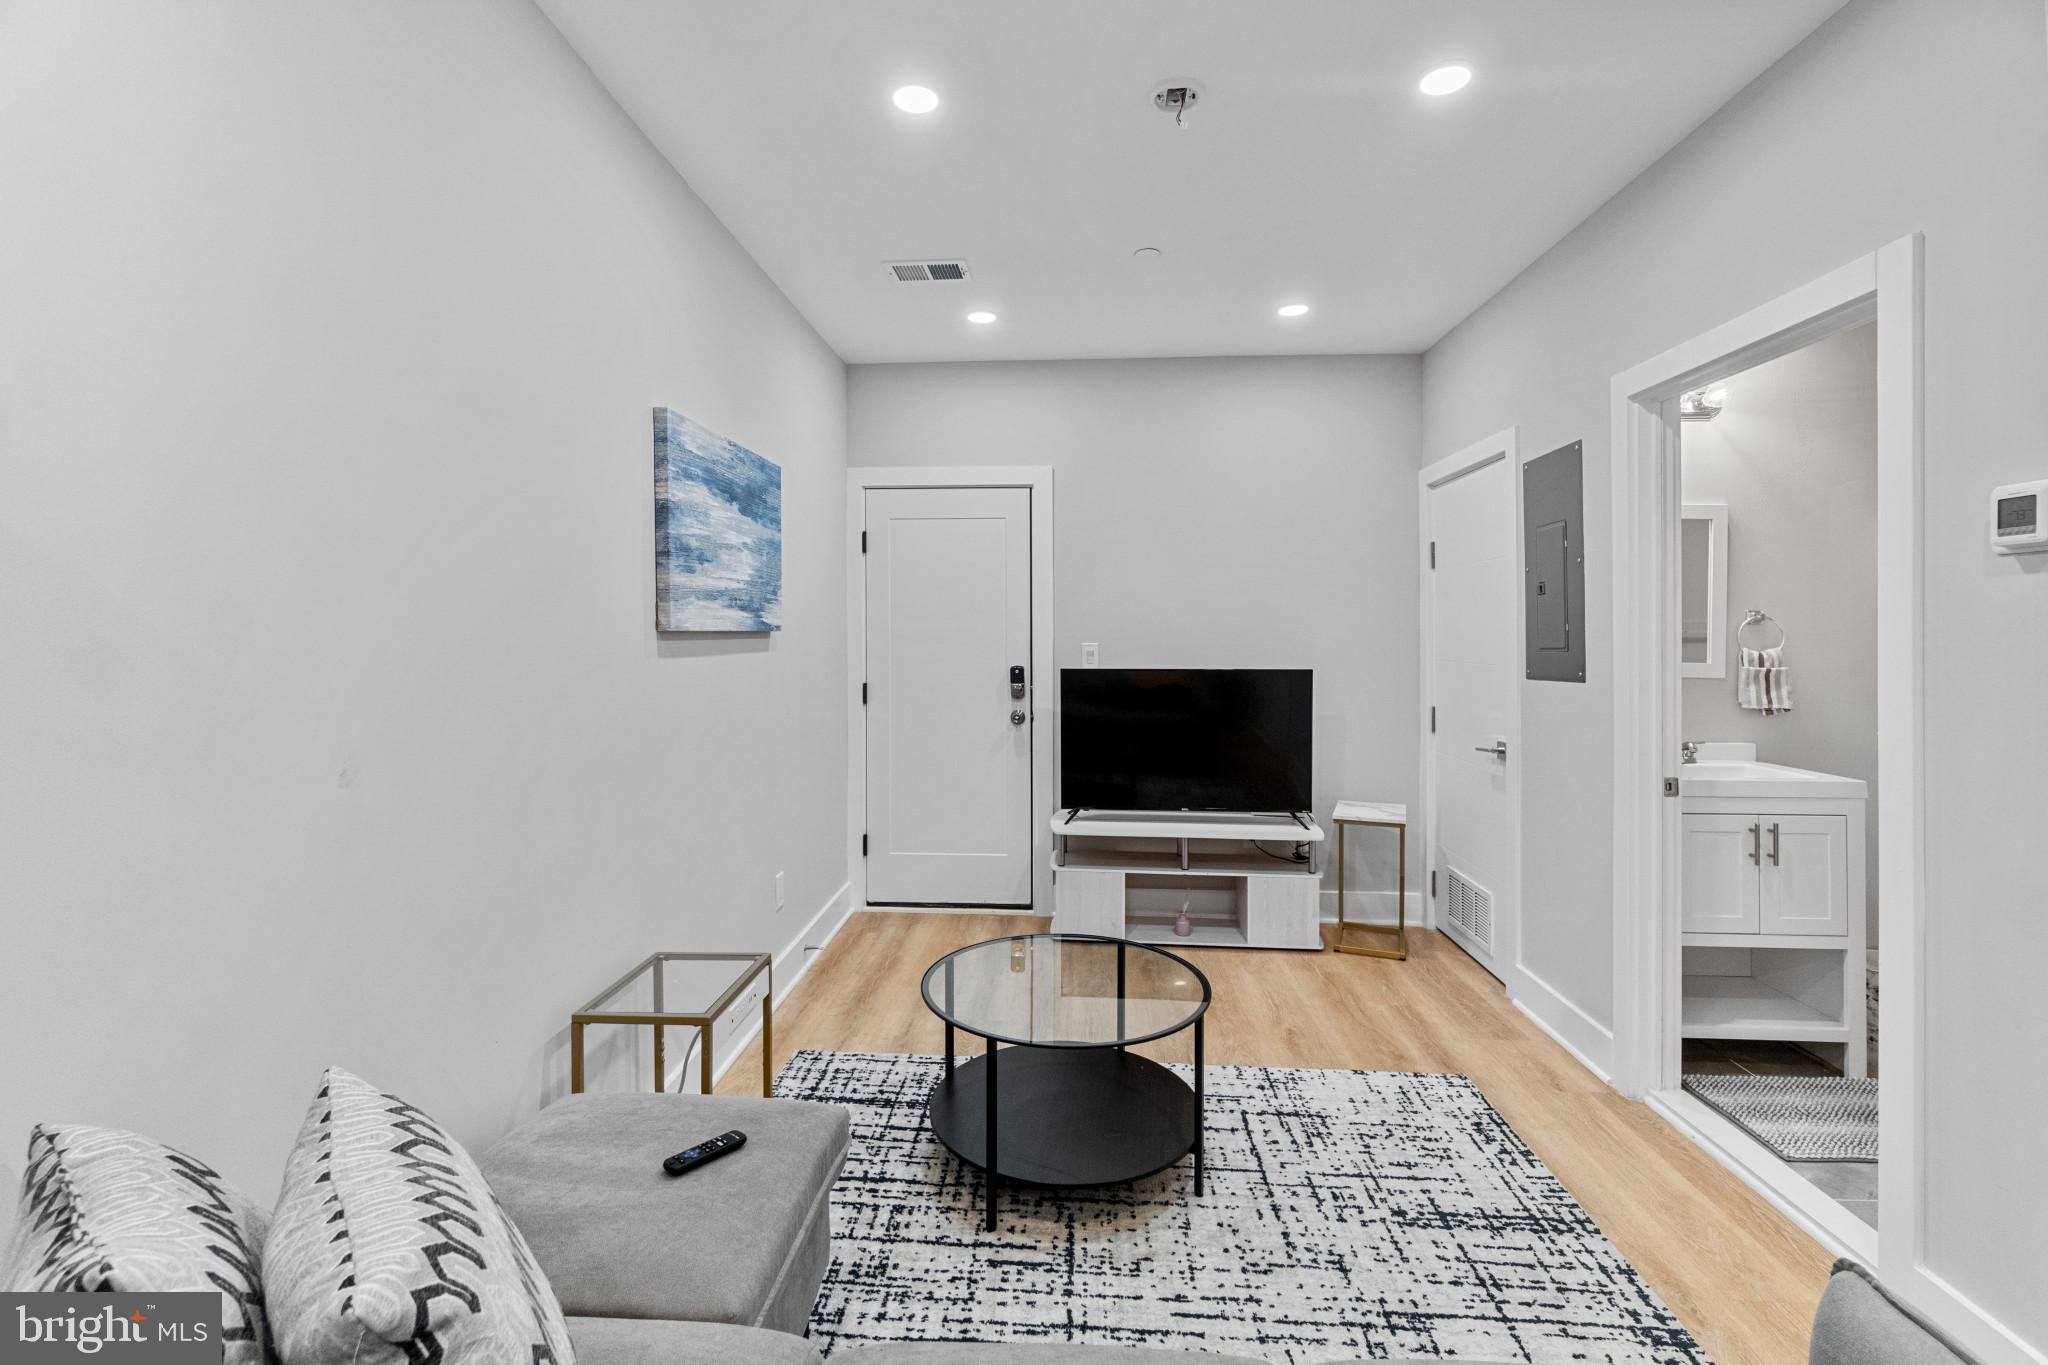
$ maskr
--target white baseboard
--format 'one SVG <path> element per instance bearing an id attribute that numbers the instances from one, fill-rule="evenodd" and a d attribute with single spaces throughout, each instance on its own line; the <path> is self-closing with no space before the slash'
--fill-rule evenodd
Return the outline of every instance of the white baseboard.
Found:
<path id="1" fill-rule="evenodd" d="M 1346 893 L 1346 910 L 1353 923 L 1392 926 L 1397 924 L 1396 904 L 1397 893 L 1390 890 L 1364 892 L 1353 890 Z M 1410 890 L 1407 895 L 1406 923 L 1410 929 L 1425 929 L 1431 927 L 1426 920 L 1427 908 L 1426 899 L 1419 890 Z M 1320 893 L 1320 917 L 1323 922 L 1334 923 L 1337 919 L 1338 896 L 1335 890 L 1325 888 Z"/>
<path id="2" fill-rule="evenodd" d="M 2048 1365 L 2048 1353 L 2026 1340 L 1941 1276 L 1923 1266 L 1915 1266 L 1905 1277 L 1882 1276 L 1886 1285 L 1988 1365 Z"/>
<path id="3" fill-rule="evenodd" d="M 1510 969 L 1513 983 L 1508 992 L 1511 1003 L 1599 1079 L 1612 1086 L 1613 1033 L 1532 972 L 1518 966 Z"/>
<path id="4" fill-rule="evenodd" d="M 773 952 L 774 1003 L 781 1004 L 808 971 L 819 950 L 829 944 L 850 917 L 853 910 L 851 883 L 843 884 L 790 941 Z M 715 1057 L 712 1083 L 722 1079 L 739 1056 L 760 1034 L 759 1010 L 748 1010 L 748 1022 L 714 1041 Z M 690 1079 L 698 1073 L 688 1046 L 667 1081 L 670 1093 L 698 1093 Z"/>
<path id="5" fill-rule="evenodd" d="M 1757 1141 L 1703 1103 L 1682 1092 L 1659 1091 L 1647 1096 L 1646 1104 L 1837 1258 L 1847 1256 L 1871 1267 L 1877 1264 L 1877 1232 L 1764 1149 Z"/>
<path id="6" fill-rule="evenodd" d="M 1006 916 L 1032 916 L 1050 920 L 1053 911 L 1027 907 L 1012 907 L 869 904 L 857 907 L 863 912 L 910 914 Z"/>

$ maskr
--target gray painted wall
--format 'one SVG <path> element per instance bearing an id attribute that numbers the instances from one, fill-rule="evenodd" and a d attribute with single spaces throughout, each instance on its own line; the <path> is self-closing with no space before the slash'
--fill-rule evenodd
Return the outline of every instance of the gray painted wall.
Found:
<path id="1" fill-rule="evenodd" d="M 783 947 L 844 884 L 843 367 L 616 107 L 535 8 L 488 0 L 426 4 L 270 6 L 73 3 L 9 7 L 0 48 L 0 179 L 16 212 L 0 213 L 0 412 L 0 899 L 0 1162 L 15 1163 L 32 1120 L 130 1126 L 192 1150 L 267 1200 L 324 1064 L 343 1064 L 427 1107 L 466 1141 L 484 1142 L 564 1086 L 567 1011 L 652 949 Z M 659 639 L 653 632 L 650 409 L 670 403 L 784 466 L 787 630 L 772 638 Z M 787 869 L 789 909 L 772 909 L 776 869 Z"/>
<path id="2" fill-rule="evenodd" d="M 1684 679 L 1682 731 L 1690 739 L 1754 741 L 1762 760 L 1860 778 L 1868 784 L 1866 874 L 1870 944 L 1877 945 L 1877 853 L 1882 833 L 1877 799 L 1876 584 L 1876 328 L 1872 323 L 1834 336 L 1731 378 L 1727 408 L 1712 421 L 1685 423 L 1681 434 L 1685 501 L 1725 503 L 1729 509 L 1729 673 L 1725 679 Z M 1794 702 L 1792 711 L 1770 716 L 1737 705 L 1735 630 L 1751 606 L 1766 611 L 1784 627 Z"/>
<path id="3" fill-rule="evenodd" d="M 1315 804 L 1324 817 L 1340 797 L 1415 802 L 1420 777 L 1416 731 L 1418 359 L 1410 357 L 1297 357 L 855 366 L 849 368 L 849 460 L 856 465 L 1052 465 L 1055 469 L 1056 663 L 1079 667 L 1082 641 L 1099 642 L 1104 667 L 1311 667 L 1317 672 Z M 1351 868 L 1354 887 L 1393 887 L 1396 871 L 1390 852 Z M 1411 915 L 1420 855 L 1411 847 Z"/>
<path id="4" fill-rule="evenodd" d="M 1612 1022 L 1609 622 L 1610 380 L 1616 373 L 1916 229 L 1926 237 L 1925 540 L 1928 1101 L 1925 1266 L 2037 1347 L 2048 1343 L 2048 1299 L 2039 1294 L 2039 1236 L 2048 1183 L 2038 1144 L 2048 1125 L 2048 1071 L 2020 1060 L 2048 1055 L 2048 1003 L 2039 984 L 2048 938 L 2038 887 L 2040 831 L 2048 827 L 2048 788 L 2022 756 L 2048 750 L 2048 557 L 1997 558 L 1986 545 L 1986 495 L 1992 486 L 2048 472 L 2048 410 L 2038 399 L 2047 364 L 2048 80 L 2043 6 L 2033 0 L 1857 0 L 1434 348 L 1425 359 L 1425 454 L 1438 457 L 1515 422 L 1529 450 L 1586 440 L 1593 678 L 1588 685 L 1525 688 L 1525 955 L 1557 991 L 1602 1022 Z"/>

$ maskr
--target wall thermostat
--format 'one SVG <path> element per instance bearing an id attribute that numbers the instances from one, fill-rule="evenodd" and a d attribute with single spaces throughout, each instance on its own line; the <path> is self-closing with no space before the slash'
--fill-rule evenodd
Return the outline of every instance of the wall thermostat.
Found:
<path id="1" fill-rule="evenodd" d="M 1991 494 L 1991 546 L 1996 553 L 2011 554 L 2048 550 L 2048 521 L 2044 521 L 2044 512 L 2048 512 L 2048 479 L 1997 487 Z"/>

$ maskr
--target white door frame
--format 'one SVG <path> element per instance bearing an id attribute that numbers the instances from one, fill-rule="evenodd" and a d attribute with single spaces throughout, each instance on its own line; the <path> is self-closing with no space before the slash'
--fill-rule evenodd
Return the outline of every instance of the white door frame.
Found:
<path id="1" fill-rule="evenodd" d="M 1923 1066 L 1924 856 L 1922 640 L 1922 242 L 1913 233 L 1616 376 L 1612 382 L 1613 694 L 1616 1085 L 1624 1094 L 1642 1097 L 1822 1242 L 1874 1263 L 1886 1284 L 1987 1359 L 2011 1359 L 2016 1338 L 1945 1285 L 1924 1263 L 1926 1085 Z M 1878 874 L 1883 971 L 1880 1200 L 1882 1235 L 1873 1232 L 1711 1110 L 1677 1090 L 1681 1047 L 1677 845 L 1680 801 L 1662 795 L 1663 780 L 1680 773 L 1677 641 L 1678 395 L 1873 319 L 1877 323 L 1878 647 L 1879 801 L 1885 824 Z"/>
<path id="2" fill-rule="evenodd" d="M 1051 816 L 1057 799 L 1053 768 L 1053 738 L 1056 728 L 1057 693 L 1053 643 L 1053 469 L 1049 466 L 991 466 L 987 467 L 877 467 L 848 469 L 846 530 L 848 639 L 847 784 L 847 863 L 854 907 L 868 909 L 866 861 L 861 848 L 866 828 L 866 726 L 861 691 L 865 679 L 866 599 L 862 541 L 866 491 L 872 488 L 1028 488 L 1031 518 L 1031 649 L 1028 709 L 1031 714 L 1032 792 L 1031 914 L 1050 915 Z"/>
<path id="3" fill-rule="evenodd" d="M 1426 927 L 1439 928 L 1435 897 L 1429 891 L 1435 873 L 1436 767 L 1432 714 L 1435 692 L 1431 493 L 1434 488 L 1496 461 L 1506 461 L 1513 487 L 1515 550 L 1512 563 L 1522 564 L 1521 469 L 1517 427 L 1511 427 L 1424 467 L 1418 474 L 1420 641 L 1421 822 L 1424 920 Z M 1508 865 L 1512 869 L 1507 922 L 1495 921 L 1494 961 L 1509 977 L 1509 995 L 1518 995 L 1513 977 L 1520 964 L 1522 897 L 1522 790 L 1523 750 L 1521 691 L 1518 683 L 1505 718 L 1508 745 L 1507 774 Z M 1517 588 L 1515 658 L 1523 658 L 1526 626 Z"/>

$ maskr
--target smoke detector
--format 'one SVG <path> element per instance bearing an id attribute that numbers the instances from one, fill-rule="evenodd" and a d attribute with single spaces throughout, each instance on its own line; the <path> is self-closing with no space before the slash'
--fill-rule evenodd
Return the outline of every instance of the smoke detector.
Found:
<path id="1" fill-rule="evenodd" d="M 1172 116 L 1176 126 L 1183 125 L 1186 114 L 1192 110 L 1201 98 L 1201 88 L 1192 81 L 1181 80 L 1166 83 L 1156 88 L 1152 95 L 1152 103 L 1157 110 Z"/>

